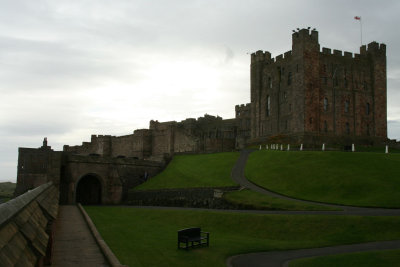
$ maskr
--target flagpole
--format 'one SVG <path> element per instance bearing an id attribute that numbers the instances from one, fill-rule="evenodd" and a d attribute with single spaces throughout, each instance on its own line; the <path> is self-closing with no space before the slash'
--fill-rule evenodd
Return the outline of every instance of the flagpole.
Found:
<path id="1" fill-rule="evenodd" d="M 359 21 L 360 23 L 360 39 L 361 47 L 363 43 L 362 32 L 362 20 L 361 16 L 355 16 L 354 19 Z"/>
<path id="2" fill-rule="evenodd" d="M 361 47 L 363 45 L 363 41 L 361 40 L 363 40 L 362 33 L 362 21 L 361 16 L 359 22 L 360 20 L 360 27 L 361 41 Z"/>

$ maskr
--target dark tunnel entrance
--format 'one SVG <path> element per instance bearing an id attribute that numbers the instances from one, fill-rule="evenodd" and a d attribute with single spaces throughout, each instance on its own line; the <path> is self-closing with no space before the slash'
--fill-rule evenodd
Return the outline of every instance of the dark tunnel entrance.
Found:
<path id="1" fill-rule="evenodd" d="M 96 176 L 92 175 L 84 175 L 86 176 L 82 177 L 78 183 L 76 190 L 76 203 L 86 204 L 101 204 L 101 185 L 99 180 Z"/>

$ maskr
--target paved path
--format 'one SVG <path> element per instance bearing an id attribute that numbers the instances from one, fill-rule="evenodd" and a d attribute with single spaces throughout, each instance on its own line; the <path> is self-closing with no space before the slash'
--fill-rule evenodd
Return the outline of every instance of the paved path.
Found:
<path id="1" fill-rule="evenodd" d="M 319 248 L 307 249 L 284 251 L 276 251 L 245 254 L 232 257 L 227 261 L 227 266 L 238 267 L 246 266 L 247 267 L 282 267 L 280 266 L 288 267 L 291 260 L 303 258 L 307 257 L 324 256 L 346 253 L 359 252 L 394 249 L 400 249 L 400 240 L 395 241 L 375 242 L 350 245 L 344 245 L 340 246 Z"/>
<path id="2" fill-rule="evenodd" d="M 53 249 L 52 266 L 62 267 L 67 266 L 72 266 L 76 267 L 81 266 L 94 267 L 109 266 L 93 237 L 84 219 L 76 205 L 70 205 L 66 206 L 59 206 L 59 213 L 56 222 L 56 227 L 55 231 Z"/>
<path id="3" fill-rule="evenodd" d="M 366 208 L 322 203 L 304 200 L 294 198 L 279 194 L 261 187 L 251 182 L 245 178 L 244 171 L 248 156 L 253 151 L 249 150 L 243 150 L 241 153 L 239 158 L 232 170 L 231 175 L 232 179 L 237 183 L 242 186 L 251 190 L 270 196 L 297 202 L 336 208 L 342 211 L 288 211 L 267 212 L 269 213 L 278 214 L 314 214 L 321 215 L 325 214 L 338 215 L 349 215 L 372 216 L 395 216 L 400 215 L 400 209 L 371 208 Z"/>
<path id="4" fill-rule="evenodd" d="M 275 251 L 256 253 L 244 254 L 231 257 L 227 260 L 227 266 L 240 267 L 248 267 L 289 266 L 290 260 L 308 257 L 317 256 L 331 255 L 343 253 L 348 253 L 375 250 L 396 249 L 400 249 L 400 239 L 394 241 L 374 242 L 368 243 L 320 248 L 307 249 L 284 251 Z M 301 211 L 295 212 L 285 211 L 263 212 L 273 214 L 312 214 L 349 215 L 372 216 L 400 216 L 400 209 L 363 208 L 358 207 L 335 205 L 302 200 L 289 197 L 270 191 L 254 184 L 246 179 L 244 175 L 244 170 L 250 150 L 243 150 L 236 164 L 232 170 L 231 176 L 234 181 L 244 187 L 260 193 L 293 201 L 314 204 L 342 209 L 342 211 Z"/>

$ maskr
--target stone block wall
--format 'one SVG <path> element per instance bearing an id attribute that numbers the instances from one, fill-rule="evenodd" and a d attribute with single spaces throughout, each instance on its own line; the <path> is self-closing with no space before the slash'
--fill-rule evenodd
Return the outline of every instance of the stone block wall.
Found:
<path id="1" fill-rule="evenodd" d="M 46 145 L 37 149 L 29 148 L 19 148 L 17 186 L 14 195 L 17 196 L 24 193 L 29 190 L 51 181 L 52 181 L 56 187 L 60 182 L 60 169 L 62 157 L 62 152 L 55 151 Z"/>
<path id="2" fill-rule="evenodd" d="M 360 48 L 360 54 L 355 54 L 324 48 L 320 51 L 317 30 L 302 29 L 292 34 L 292 50 L 272 59 L 269 52 L 258 51 L 251 56 L 251 142 L 258 140 L 267 140 L 272 136 L 284 134 L 305 143 L 309 141 L 300 136 L 312 136 L 317 139 L 331 140 L 346 144 L 348 139 L 367 144 L 387 141 L 386 64 L 386 45 L 374 42 Z"/>
<path id="3" fill-rule="evenodd" d="M 134 191 L 129 192 L 128 198 L 125 203 L 132 205 L 163 206 L 186 207 L 209 208 L 233 208 L 233 204 L 229 203 L 222 198 L 222 193 L 231 191 L 238 190 L 240 186 L 233 186 L 231 187 L 201 188 L 193 188 L 171 189 L 156 190 Z"/>
<path id="4" fill-rule="evenodd" d="M 42 266 L 51 264 L 51 256 L 53 227 L 53 223 L 57 216 L 58 212 L 58 208 L 59 192 L 51 183 L 47 183 L 40 186 L 23 194 L 18 197 L 0 205 L 0 266 Z"/>

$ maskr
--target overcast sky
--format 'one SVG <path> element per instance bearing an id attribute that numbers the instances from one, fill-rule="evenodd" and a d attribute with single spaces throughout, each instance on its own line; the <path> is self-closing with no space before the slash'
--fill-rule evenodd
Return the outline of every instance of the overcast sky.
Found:
<path id="1" fill-rule="evenodd" d="M 387 44 L 388 94 L 388 126 L 389 138 L 400 139 L 400 37 L 398 28 L 400 24 L 400 1 L 332 1 L 198 0 L 56 0 L 0 0 L 0 181 L 16 181 L 18 147 L 40 147 L 44 137 L 48 137 L 49 145 L 56 150 L 62 150 L 62 144 L 79 145 L 83 141 L 90 141 L 90 134 L 126 135 L 139 128 L 147 128 L 151 119 L 162 121 L 174 120 L 179 121 L 189 117 L 197 118 L 205 114 L 218 115 L 224 118 L 234 118 L 234 105 L 249 102 L 250 88 L 249 75 L 250 53 L 260 49 L 270 51 L 274 57 L 291 49 L 291 34 L 293 29 L 310 26 L 318 29 L 320 46 L 358 53 L 360 44 L 360 25 L 353 16 L 361 16 L 363 25 L 363 43 L 374 41 Z"/>

